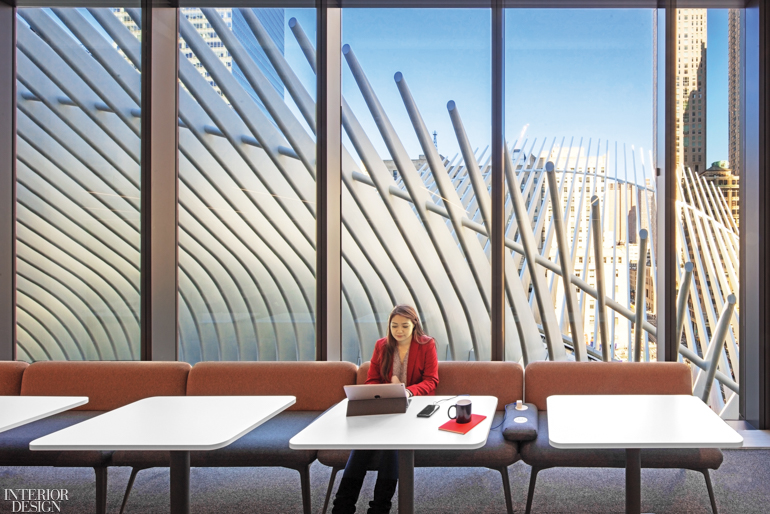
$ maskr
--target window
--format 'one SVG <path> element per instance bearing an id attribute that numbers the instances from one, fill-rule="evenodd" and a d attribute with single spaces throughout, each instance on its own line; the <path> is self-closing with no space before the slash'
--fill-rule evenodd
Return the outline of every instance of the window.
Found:
<path id="1" fill-rule="evenodd" d="M 315 75 L 306 72 L 309 66 L 289 25 L 292 19 L 313 41 L 316 17 L 314 9 L 181 8 L 180 41 L 189 46 L 194 57 L 179 61 L 180 96 L 179 165 L 179 359 L 193 363 L 204 360 L 315 360 L 315 212 L 315 150 L 313 118 L 302 116 L 315 107 L 301 108 L 315 90 Z M 290 84 L 283 82 L 276 70 L 281 65 L 298 71 Z M 206 19 L 199 28 L 190 19 Z M 260 44 L 258 37 L 270 42 L 268 48 Z M 223 19 L 233 19 L 231 28 Z"/>
<path id="2" fill-rule="evenodd" d="M 341 94 L 350 107 L 348 123 L 343 126 L 342 285 L 342 359 L 354 362 L 369 361 L 376 341 L 387 334 L 387 316 L 395 303 L 416 306 L 426 332 L 435 338 L 440 360 L 487 360 L 491 359 L 489 299 L 490 278 L 485 235 L 455 221 L 472 218 L 482 227 L 487 225 L 478 211 L 459 209 L 463 197 L 450 177 L 465 180 L 467 196 L 489 196 L 485 187 L 477 190 L 486 158 L 474 155 L 475 148 L 490 145 L 491 48 L 490 43 L 491 10 L 487 9 L 342 9 L 343 72 Z M 470 82 L 445 81 L 446 64 L 452 62 L 474 77 Z M 521 351 L 516 331 L 507 332 L 506 348 L 512 358 L 520 359 Z M 387 118 L 393 129 L 392 138 L 383 137 L 388 129 L 377 123 Z M 416 116 L 424 126 L 423 138 L 415 137 Z M 465 134 L 456 133 L 452 120 L 463 122 Z M 528 156 L 513 156 L 516 163 L 533 164 Z M 387 189 L 378 190 L 367 176 L 383 182 Z M 388 169 L 398 169 L 398 180 L 394 180 Z M 373 105 L 374 97 L 380 102 L 381 113 Z M 456 211 L 458 218 L 450 219 L 449 209 Z M 534 189 L 524 194 L 541 198 Z M 472 146 L 461 146 L 464 136 Z M 401 191 L 396 197 L 388 189 Z M 537 334 L 533 321 L 531 335 Z M 507 237 L 516 238 L 515 229 Z"/>
<path id="3" fill-rule="evenodd" d="M 17 184 L 16 260 L 17 306 L 17 353 L 19 360 L 132 360 L 140 358 L 140 144 L 141 69 L 138 23 L 123 9 L 58 9 L 20 8 L 17 12 Z M 76 35 L 69 29 L 81 24 L 93 27 Z M 124 38 L 124 47 L 119 50 L 112 36 Z"/>

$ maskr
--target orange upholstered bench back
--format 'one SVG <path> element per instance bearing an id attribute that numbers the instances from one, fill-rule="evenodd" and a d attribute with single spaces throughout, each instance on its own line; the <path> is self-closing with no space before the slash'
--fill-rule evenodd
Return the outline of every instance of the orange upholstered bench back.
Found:
<path id="1" fill-rule="evenodd" d="M 196 364 L 190 373 L 187 385 L 187 394 L 193 396 L 264 395 L 288 395 L 295 396 L 297 400 L 288 410 L 314 411 L 323 411 L 345 398 L 343 385 L 352 385 L 356 383 L 356 366 L 348 362 L 308 362 L 201 362 Z"/>
<path id="2" fill-rule="evenodd" d="M 147 397 L 160 396 L 184 396 L 188 374 L 191 368 L 189 364 L 181 362 L 142 362 L 120 361 L 82 362 L 46 362 L 34 362 L 24 372 L 21 389 L 21 395 L 37 396 L 86 396 L 90 398 L 88 403 L 73 410 L 88 410 L 105 411 L 117 408 Z"/>
<path id="3" fill-rule="evenodd" d="M 441 361 L 439 365 L 439 382 L 435 395 L 451 395 L 466 394 L 483 396 L 494 396 L 498 398 L 497 410 L 504 410 L 505 405 L 522 399 L 523 379 L 523 370 L 519 364 L 512 362 Z M 370 362 L 364 362 L 358 370 L 358 383 L 363 384 L 366 380 Z"/>
<path id="4" fill-rule="evenodd" d="M 692 394 L 691 374 L 688 367 L 682 363 L 657 362 L 641 363 L 615 362 L 557 362 L 544 361 L 530 363 L 525 370 L 525 394 L 526 402 L 535 404 L 539 410 L 546 410 L 546 398 L 551 395 L 626 394 Z"/>
<path id="5" fill-rule="evenodd" d="M 0 361 L 0 396 L 15 396 L 20 394 L 23 373 L 28 366 L 27 362 L 19 361 Z"/>

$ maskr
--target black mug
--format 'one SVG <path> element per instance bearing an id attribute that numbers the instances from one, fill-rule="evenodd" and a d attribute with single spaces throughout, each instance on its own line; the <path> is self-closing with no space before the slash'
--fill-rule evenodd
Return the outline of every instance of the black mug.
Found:
<path id="1" fill-rule="evenodd" d="M 470 399 L 463 399 L 458 401 L 455 405 L 450 405 L 448 409 L 448 414 L 450 419 L 456 419 L 457 423 L 462 424 L 469 423 L 471 420 L 471 411 L 472 403 Z M 449 412 L 453 406 L 456 409 L 454 417 Z"/>

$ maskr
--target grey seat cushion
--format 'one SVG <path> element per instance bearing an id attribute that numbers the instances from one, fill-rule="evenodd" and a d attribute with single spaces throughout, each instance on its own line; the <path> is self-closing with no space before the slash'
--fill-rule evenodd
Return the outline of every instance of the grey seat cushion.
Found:
<path id="1" fill-rule="evenodd" d="M 524 462 L 534 467 L 542 468 L 559 467 L 608 467 L 621 468 L 625 467 L 625 449 L 604 449 L 600 450 L 592 449 L 575 449 L 565 450 L 552 447 L 549 442 L 547 412 L 538 412 L 538 430 L 537 439 L 521 443 L 521 457 Z M 721 465 L 723 458 L 722 452 L 718 449 L 709 448 L 707 449 L 643 449 L 641 453 L 641 467 L 646 468 L 676 468 L 697 470 L 708 469 L 716 469 Z"/>
<path id="2" fill-rule="evenodd" d="M 316 411 L 284 411 L 222 449 L 207 451 L 190 451 L 191 467 L 283 467 L 297 469 L 310 464 L 316 459 L 317 450 L 294 450 L 289 447 L 289 440 L 306 427 L 322 413 Z M 115 451 L 110 464 L 117 466 L 152 467 L 169 467 L 169 452 L 135 451 Z"/>
<path id="3" fill-rule="evenodd" d="M 509 466 L 519 459 L 518 447 L 516 443 L 505 440 L 502 434 L 502 426 L 490 431 L 485 447 L 474 450 L 416 450 L 415 455 L 415 467 L 486 467 L 496 469 Z M 318 462 L 331 467 L 344 468 L 350 453 L 350 450 L 318 450 Z M 496 412 L 492 423 L 492 427 L 499 425 L 503 419 L 503 412 Z"/>
<path id="4" fill-rule="evenodd" d="M 28 446 L 31 441 L 102 414 L 102 411 L 67 411 L 10 430 L 0 434 L 0 466 L 46 466 L 69 467 L 99 467 L 107 465 L 111 452 L 93 451 L 31 451 Z"/>

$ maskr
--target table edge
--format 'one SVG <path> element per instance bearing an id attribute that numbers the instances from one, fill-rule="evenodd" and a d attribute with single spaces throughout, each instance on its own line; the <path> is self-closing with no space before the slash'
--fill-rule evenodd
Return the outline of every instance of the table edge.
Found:
<path id="1" fill-rule="evenodd" d="M 48 412 L 37 415 L 25 420 L 0 428 L 0 433 L 2 433 L 51 416 L 70 410 L 76 407 L 84 405 L 89 402 L 89 397 L 83 397 L 79 396 L 73 397 L 60 397 L 52 396 L 49 398 L 68 398 L 77 399 L 74 404 L 61 407 Z M 39 396 L 28 396 L 31 397 L 41 397 Z M 21 398 L 23 396 L 17 396 Z"/>
<path id="2" fill-rule="evenodd" d="M 34 440 L 29 443 L 29 449 L 32 451 L 83 451 L 83 450 L 94 451 L 209 451 L 223 448 L 231 444 L 252 430 L 265 423 L 296 403 L 296 397 L 289 395 L 265 395 L 263 396 L 284 397 L 292 399 L 280 409 L 275 411 L 269 416 L 264 418 L 257 423 L 252 425 L 226 441 L 203 445 L 165 445 L 161 446 L 153 445 L 111 445 L 107 446 L 99 445 L 45 445 L 47 446 L 33 445 L 36 441 L 57 433 L 58 431 Z M 260 396 L 258 395 L 244 395 L 247 396 Z M 136 403 L 147 398 L 132 403 Z"/>

